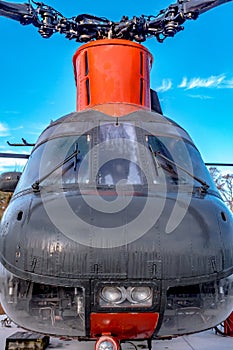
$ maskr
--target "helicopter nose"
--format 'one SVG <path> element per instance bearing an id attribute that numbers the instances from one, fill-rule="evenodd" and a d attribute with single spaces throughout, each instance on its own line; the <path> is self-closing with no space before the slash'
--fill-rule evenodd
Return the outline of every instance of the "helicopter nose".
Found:
<path id="1" fill-rule="evenodd" d="M 161 196 L 158 200 L 159 194 L 150 197 L 139 194 L 117 196 L 109 191 L 102 191 L 99 201 L 94 194 L 85 194 L 81 196 L 74 192 L 64 196 L 47 193 L 41 201 L 41 196 L 26 199 L 18 198 L 11 203 L 11 211 L 7 211 L 2 224 L 1 254 L 6 264 L 11 267 L 24 279 L 28 273 L 42 275 L 49 280 L 49 276 L 78 278 L 90 274 L 97 276 L 104 275 L 119 276 L 131 278 L 148 278 L 167 279 L 193 277 L 211 274 L 222 271 L 224 267 L 224 258 L 229 265 L 233 262 L 228 253 L 226 257 L 218 220 L 221 210 L 217 201 L 210 199 L 193 198 L 187 207 L 185 199 L 178 201 L 179 208 L 183 208 L 183 217 L 174 227 L 172 231 L 167 232 L 167 226 L 177 203 L 176 196 Z M 228 221 L 221 223 L 224 227 L 224 236 L 230 237 L 231 228 Z"/>

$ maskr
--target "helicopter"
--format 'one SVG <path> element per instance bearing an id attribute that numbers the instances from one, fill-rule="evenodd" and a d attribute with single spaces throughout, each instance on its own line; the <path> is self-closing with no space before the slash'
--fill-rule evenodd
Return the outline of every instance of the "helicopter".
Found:
<path id="1" fill-rule="evenodd" d="M 16 172 L 17 171 L 13 172 L 5 172 L 0 175 L 0 191 L 6 190 L 6 192 L 13 192 L 18 182 L 20 175 L 21 177 L 21 172 Z"/>
<path id="2" fill-rule="evenodd" d="M 77 110 L 50 123 L 37 140 L 1 221 L 0 256 L 1 267 L 0 282 L 1 303 L 8 316 L 21 327 L 44 334 L 70 337 L 83 341 L 95 341 L 95 350 L 118 350 L 122 342 L 132 340 L 147 340 L 151 350 L 153 339 L 169 338 L 197 332 L 214 327 L 228 317 L 233 307 L 233 217 L 223 201 L 197 149 L 188 133 L 174 121 L 164 116 L 156 92 L 150 89 L 150 71 L 152 64 L 152 54 L 140 43 L 153 36 L 161 42 L 181 31 L 186 20 L 193 19 L 226 1 L 194 1 L 178 1 L 161 12 L 157 17 L 124 17 L 118 22 L 89 15 L 80 15 L 68 19 L 50 6 L 32 1 L 36 6 L 0 1 L 0 15 L 13 19 L 24 25 L 33 24 L 45 39 L 57 32 L 84 44 L 75 53 L 73 61 L 77 91 Z"/>
<path id="3" fill-rule="evenodd" d="M 15 189 L 21 175 L 21 173 L 22 172 L 14 170 L 16 171 L 6 171 L 0 174 L 0 191 L 7 192 L 11 192 L 13 193 Z M 6 153 L 0 152 L 0 158 L 4 158 L 23 159 L 28 159 L 29 155 L 28 154 L 14 153 Z M 34 144 L 30 144 L 24 139 L 22 139 L 23 143 L 21 144 L 13 144 L 9 142 L 8 143 L 9 146 L 18 146 L 16 147 L 23 146 L 34 146 Z"/>

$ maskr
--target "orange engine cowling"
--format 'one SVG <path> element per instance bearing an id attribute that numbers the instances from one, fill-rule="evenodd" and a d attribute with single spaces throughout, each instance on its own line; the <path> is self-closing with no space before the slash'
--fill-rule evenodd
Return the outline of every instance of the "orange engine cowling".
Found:
<path id="1" fill-rule="evenodd" d="M 140 109 L 150 109 L 150 71 L 152 64 L 152 56 L 146 48 L 139 44 L 125 40 L 114 39 L 110 40 L 99 40 L 95 42 L 91 42 L 78 49 L 73 58 L 74 69 L 77 88 L 77 111 L 93 108 L 112 115 L 111 104 L 115 105 L 114 111 L 115 116 L 119 116 Z M 121 111 L 120 105 L 124 104 L 124 111 Z M 115 107 L 118 103 L 118 108 Z"/>

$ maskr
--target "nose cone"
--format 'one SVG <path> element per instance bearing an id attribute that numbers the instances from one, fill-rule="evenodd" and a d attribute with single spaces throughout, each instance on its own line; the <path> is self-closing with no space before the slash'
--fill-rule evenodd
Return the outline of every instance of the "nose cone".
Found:
<path id="1" fill-rule="evenodd" d="M 167 226 L 175 207 L 176 201 L 175 196 L 165 197 L 161 195 L 153 196 L 126 193 L 119 195 L 104 191 L 98 195 L 92 194 L 63 193 L 39 195 L 28 195 L 27 201 L 20 196 L 12 202 L 1 225 L 1 257 L 3 265 L 22 278 L 28 278 L 28 273 L 33 273 L 33 278 L 39 278 L 44 275 L 46 279 L 55 278 L 79 278 L 87 276 L 116 276 L 126 278 L 175 278 L 199 276 L 218 272 L 223 269 L 223 250 L 218 223 L 218 204 L 208 199 L 192 198 L 188 207 L 185 197 L 179 200 L 179 208 L 183 208 L 183 219 L 174 225 L 173 231 L 167 233 Z"/>
<path id="2" fill-rule="evenodd" d="M 61 279 L 67 279 L 70 284 L 70 279 L 77 279 L 99 275 L 110 276 L 127 277 L 127 245 L 133 240 L 136 229 L 135 222 L 144 205 L 146 199 L 142 196 L 137 198 L 132 196 L 111 194 L 106 196 L 102 195 L 98 196 L 103 206 L 101 207 L 97 198 L 96 194 L 81 195 L 74 192 L 65 193 L 30 194 L 15 199 L 9 206 L 2 223 L 1 231 L 2 235 L 1 244 L 1 258 L 3 265 L 13 273 L 22 278 L 32 278 L 40 282 L 42 275 L 44 283 L 51 283 L 51 278 L 61 283 Z M 127 234 L 127 226 L 128 222 L 135 229 Z"/>

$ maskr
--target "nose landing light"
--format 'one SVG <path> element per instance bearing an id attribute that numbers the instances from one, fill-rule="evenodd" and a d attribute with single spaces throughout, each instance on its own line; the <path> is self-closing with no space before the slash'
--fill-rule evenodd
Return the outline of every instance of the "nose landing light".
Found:
<path id="1" fill-rule="evenodd" d="M 103 335 L 97 340 L 95 346 L 95 350 L 118 350 L 120 349 L 120 345 L 118 341 L 114 338 L 108 335 Z"/>

